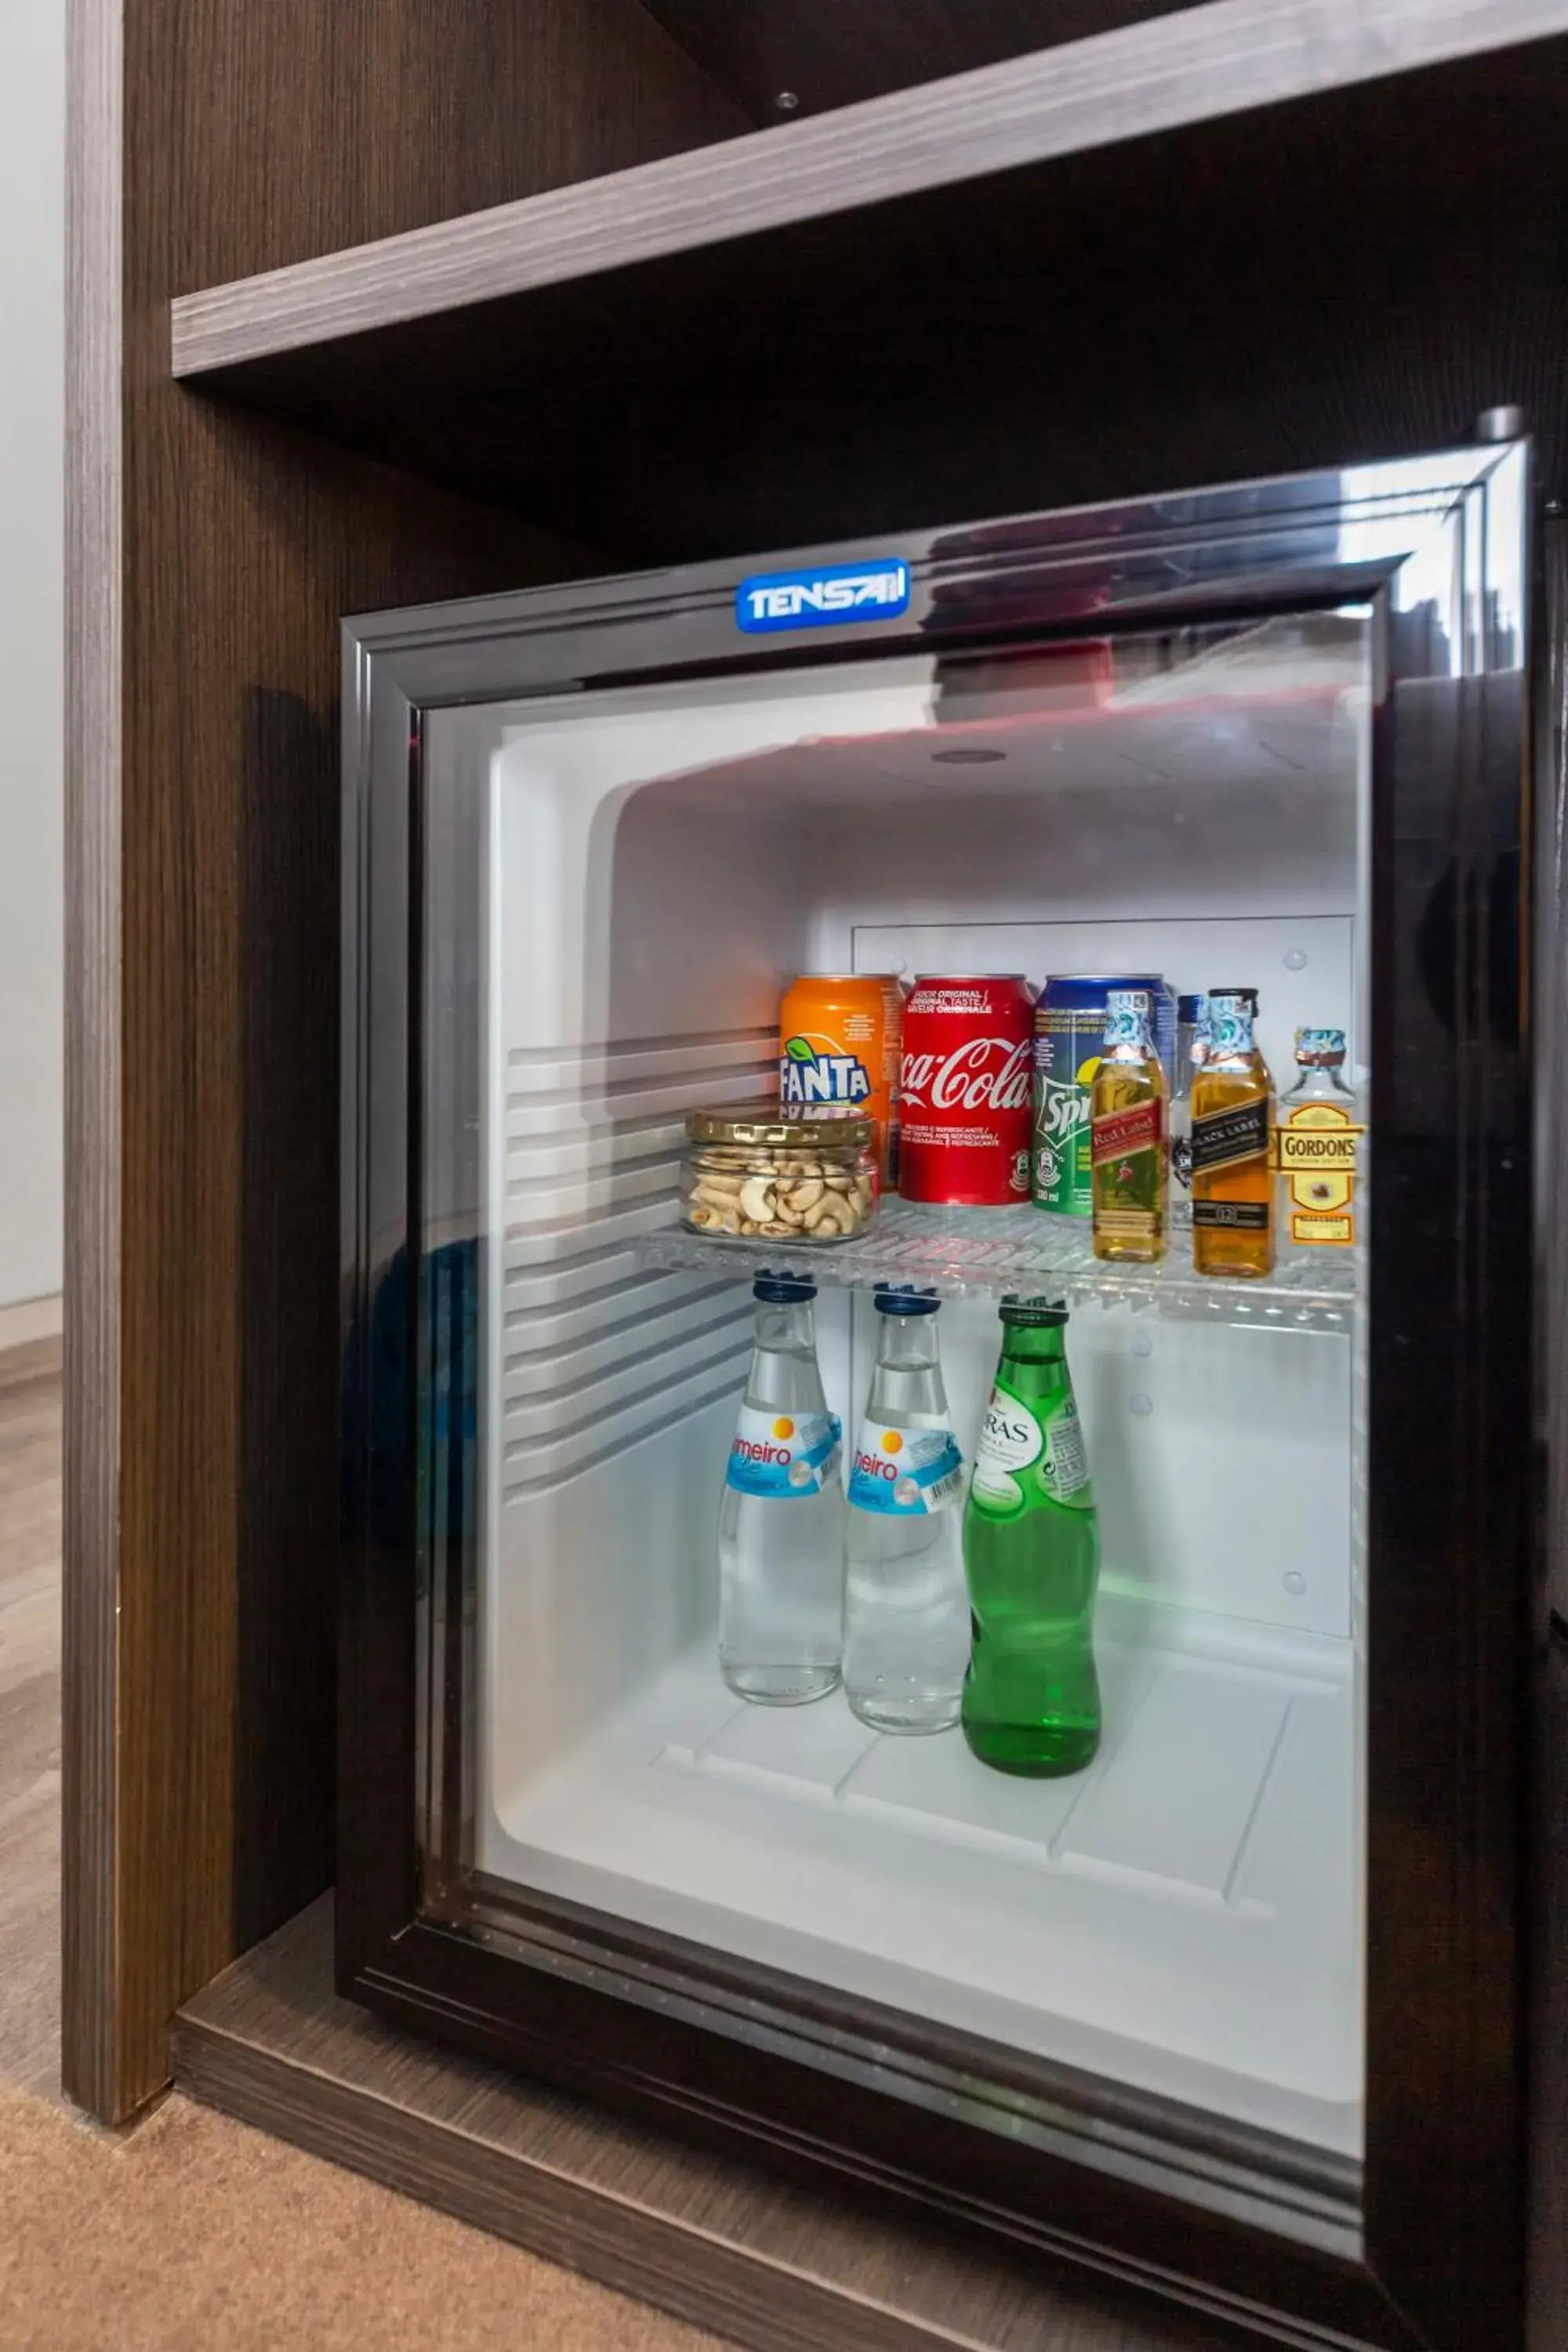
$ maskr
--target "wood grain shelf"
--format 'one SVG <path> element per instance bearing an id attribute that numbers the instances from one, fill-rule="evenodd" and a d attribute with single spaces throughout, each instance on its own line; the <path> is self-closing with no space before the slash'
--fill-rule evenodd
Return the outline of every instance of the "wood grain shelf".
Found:
<path id="1" fill-rule="evenodd" d="M 980 179 L 1190 125 L 1386 78 L 1568 31 L 1567 0 L 1215 0 L 789 124 L 177 298 L 172 305 L 171 355 L 174 376 L 191 380 L 276 355 Z"/>
<path id="2" fill-rule="evenodd" d="M 620 569 L 702 560 L 1418 453 L 1468 440 L 1479 412 L 1508 402 L 1523 407 L 1549 489 L 1568 489 L 1568 0 L 1377 0 L 1357 12 L 1334 0 L 1212 0 L 1214 4 L 771 132 L 731 138 L 632 170 L 186 298 L 174 305 L 175 362 L 186 389 L 223 396 L 574 541 L 615 550 Z"/>

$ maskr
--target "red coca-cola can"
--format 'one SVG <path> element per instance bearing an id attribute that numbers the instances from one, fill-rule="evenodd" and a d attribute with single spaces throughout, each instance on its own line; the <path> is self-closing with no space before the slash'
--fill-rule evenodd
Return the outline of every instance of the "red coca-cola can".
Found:
<path id="1" fill-rule="evenodd" d="M 900 1192 L 910 1201 L 995 1206 L 1026 1202 L 1030 1193 L 1033 998 L 1022 975 L 920 975 L 905 1009 L 901 1058 Z"/>

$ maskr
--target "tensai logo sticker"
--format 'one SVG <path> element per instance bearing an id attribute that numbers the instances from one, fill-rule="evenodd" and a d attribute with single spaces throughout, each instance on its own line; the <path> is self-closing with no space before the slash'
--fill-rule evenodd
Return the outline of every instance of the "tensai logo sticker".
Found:
<path id="1" fill-rule="evenodd" d="M 909 565 L 900 559 L 871 560 L 791 572 L 751 577 L 741 583 L 736 595 L 736 618 L 742 631 L 752 634 L 866 620 L 889 620 L 904 614 L 910 604 L 911 584 Z"/>

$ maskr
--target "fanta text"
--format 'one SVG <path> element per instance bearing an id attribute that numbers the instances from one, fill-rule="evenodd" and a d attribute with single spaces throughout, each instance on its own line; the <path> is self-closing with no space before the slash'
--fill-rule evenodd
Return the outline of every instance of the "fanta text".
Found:
<path id="1" fill-rule="evenodd" d="M 806 1062 L 786 1055 L 781 1059 L 781 1081 L 783 1099 L 787 1104 L 830 1102 L 854 1103 L 867 1099 L 870 1092 L 870 1077 L 864 1065 L 854 1055 L 818 1055 Z"/>

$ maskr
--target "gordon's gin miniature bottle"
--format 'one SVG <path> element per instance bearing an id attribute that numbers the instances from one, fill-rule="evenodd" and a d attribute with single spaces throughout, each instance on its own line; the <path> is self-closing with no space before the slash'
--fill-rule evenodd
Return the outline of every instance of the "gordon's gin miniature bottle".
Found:
<path id="1" fill-rule="evenodd" d="M 880 1285 L 873 1298 L 879 1322 L 877 1364 L 849 1473 L 847 1516 L 844 1683 L 850 1708 L 865 1723 L 889 1732 L 933 1732 L 956 1723 L 970 1644 L 969 1608 L 962 1550 L 963 1466 L 946 1398 L 938 1344 L 939 1297 L 909 1286 Z"/>
<path id="2" fill-rule="evenodd" d="M 1281 1239 L 1292 1252 L 1353 1245 L 1356 1239 L 1355 1189 L 1365 1129 L 1357 1120 L 1357 1099 L 1343 1077 L 1347 1045 L 1342 1029 L 1300 1028 L 1295 1037 L 1296 1080 L 1279 1101 L 1276 1148 L 1281 1181 Z"/>
<path id="3" fill-rule="evenodd" d="M 816 1286 L 802 1277 L 763 1275 L 754 1281 L 755 1330 L 752 1363 L 726 1472 L 720 1521 L 721 1606 L 720 1664 L 725 1681 L 742 1699 L 787 1706 L 821 1697 L 839 1682 L 842 1643 L 845 1504 L 840 1474 L 840 1427 L 827 1409 L 816 1356 L 813 1308 Z"/>
<path id="4" fill-rule="evenodd" d="M 1147 1264 L 1164 1255 L 1169 1156 L 1167 1083 L 1152 1037 L 1151 1000 L 1144 990 L 1111 990 L 1108 1002 L 1104 1051 L 1091 1087 L 1090 1116 L 1093 1245 L 1097 1258 Z"/>

